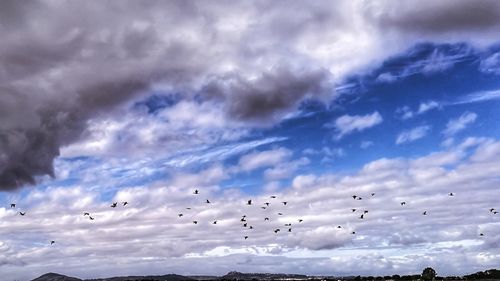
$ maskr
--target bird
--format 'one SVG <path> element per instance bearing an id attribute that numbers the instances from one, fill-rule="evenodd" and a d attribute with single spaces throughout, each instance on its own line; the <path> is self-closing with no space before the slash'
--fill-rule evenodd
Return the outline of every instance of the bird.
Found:
<path id="1" fill-rule="evenodd" d="M 50 245 L 52 245 L 56 242 L 52 240 L 50 243 Z"/>
<path id="2" fill-rule="evenodd" d="M 265 220 L 263 221 L 269 221 L 269 218 L 267 217 L 263 219 Z"/>
<path id="3" fill-rule="evenodd" d="M 212 224 L 217 224 L 217 220 L 216 220 L 212 222 L 214 223 Z"/>
<path id="4" fill-rule="evenodd" d="M 282 202 L 286 207 L 287 203 L 286 201 L 285 201 L 283 202 Z"/>
<path id="5" fill-rule="evenodd" d="M 342 228 L 339 224 L 337 227 L 338 229 Z"/>
<path id="6" fill-rule="evenodd" d="M 23 216 L 27 213 L 25 212 L 19 212 L 20 215 Z"/>
<path id="7" fill-rule="evenodd" d="M 283 214 L 282 213 L 278 213 L 278 215 L 282 216 Z"/>
<path id="8" fill-rule="evenodd" d="M 365 214 L 369 212 L 368 210 L 364 210 L 363 214 L 364 213 Z"/>
<path id="9" fill-rule="evenodd" d="M 357 198 L 357 195 L 353 195 L 352 198 L 355 199 Z"/>
<path id="10" fill-rule="evenodd" d="M 364 219 L 364 214 L 361 214 L 360 219 Z"/>
<path id="11" fill-rule="evenodd" d="M 267 206 L 269 206 L 270 203 L 268 202 L 263 203 Z"/>
<path id="12" fill-rule="evenodd" d="M 211 202 L 207 199 L 206 202 L 208 204 Z"/>
<path id="13" fill-rule="evenodd" d="M 353 212 L 355 212 L 357 210 L 354 208 L 350 210 Z"/>
<path id="14" fill-rule="evenodd" d="M 264 206 L 262 206 L 261 209 L 266 209 L 266 207 Z"/>
<path id="15" fill-rule="evenodd" d="M 275 229 L 274 232 L 277 233 L 281 230 L 279 229 Z"/>
<path id="16" fill-rule="evenodd" d="M 199 222 L 197 221 L 193 221 L 193 224 L 197 224 Z"/>
<path id="17" fill-rule="evenodd" d="M 495 208 L 492 208 L 488 211 L 492 212 L 495 211 Z M 14 205 L 15 205 L 15 204 L 14 203 Z"/>
<path id="18" fill-rule="evenodd" d="M 110 207 L 115 208 L 117 206 L 117 202 L 113 202 L 115 203 L 112 203 Z"/>
<path id="19" fill-rule="evenodd" d="M 193 209 L 190 207 L 185 208 L 188 210 L 189 210 Z"/>
<path id="20" fill-rule="evenodd" d="M 484 236 L 484 234 L 482 233 L 478 234 L 481 236 Z"/>
<path id="21" fill-rule="evenodd" d="M 249 229 L 253 229 L 253 226 L 249 226 Z"/>
<path id="22" fill-rule="evenodd" d="M 244 236 L 245 241 L 247 238 L 248 240 L 248 236 Z"/>
<path id="23" fill-rule="evenodd" d="M 273 199 L 277 197 L 273 195 L 274 196 L 270 196 L 270 198 L 274 198 Z"/>
<path id="24" fill-rule="evenodd" d="M 247 223 L 245 223 L 244 222 L 243 227 L 247 227 Z"/>
<path id="25" fill-rule="evenodd" d="M 15 208 L 16 206 L 16 204 L 15 203 L 11 203 L 10 206 L 11 208 Z"/>
<path id="26" fill-rule="evenodd" d="M 246 219 L 244 217 L 239 220 L 242 222 L 246 222 Z"/>
<path id="27" fill-rule="evenodd" d="M 406 204 L 406 202 L 404 201 L 400 203 L 401 205 L 402 206 Z"/>
<path id="28" fill-rule="evenodd" d="M 352 231 L 351 234 L 353 234 L 353 235 L 357 233 L 354 231 Z"/>
<path id="29" fill-rule="evenodd" d="M 84 216 L 89 215 L 89 216 L 91 215 L 87 212 L 84 212 L 83 214 Z"/>
<path id="30" fill-rule="evenodd" d="M 427 215 L 427 211 L 425 211 L 424 210 L 423 215 Z"/>
<path id="31" fill-rule="evenodd" d="M 288 232 L 292 232 L 292 228 L 290 228 L 289 227 Z"/>
<path id="32" fill-rule="evenodd" d="M 122 202 L 123 204 L 123 206 L 125 206 L 129 203 L 126 201 Z"/>
<path id="33" fill-rule="evenodd" d="M 450 192 L 449 195 L 450 196 L 454 196 L 454 194 Z"/>
<path id="34" fill-rule="evenodd" d="M 497 211 L 493 211 L 493 214 L 497 214 L 499 212 Z"/>
<path id="35" fill-rule="evenodd" d="M 303 219 L 298 219 L 299 224 L 300 223 L 303 222 Z"/>
<path id="36" fill-rule="evenodd" d="M 288 224 L 284 224 L 284 226 L 291 226 L 291 223 L 286 223 Z"/>
<path id="37" fill-rule="evenodd" d="M 374 196 L 375 194 L 376 193 L 371 193 L 371 196 Z"/>
<path id="38" fill-rule="evenodd" d="M 193 193 L 194 194 L 196 195 L 200 193 L 199 192 L 196 188 Z"/>
<path id="39" fill-rule="evenodd" d="M 179 212 L 178 217 L 182 217 L 183 215 L 184 214 L 180 213 Z"/>
<path id="40" fill-rule="evenodd" d="M 357 200 L 362 200 L 362 197 L 358 197 Z"/>
<path id="41" fill-rule="evenodd" d="M 247 203 L 247 205 L 251 205 L 252 204 L 252 200 L 248 200 Z"/>
<path id="42" fill-rule="evenodd" d="M 95 219 L 91 216 L 89 216 L 90 221 L 91 220 L 93 220 Z"/>

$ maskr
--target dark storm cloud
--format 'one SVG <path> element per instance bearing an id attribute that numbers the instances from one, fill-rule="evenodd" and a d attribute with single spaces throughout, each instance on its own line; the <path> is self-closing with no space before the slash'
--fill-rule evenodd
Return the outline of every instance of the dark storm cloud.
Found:
<path id="1" fill-rule="evenodd" d="M 384 27 L 389 27 L 412 32 L 418 32 L 430 34 L 442 34 L 446 32 L 481 31 L 482 32 L 500 27 L 500 2 L 492 0 L 470 1 L 465 0 L 453 1 L 447 1 L 423 2 L 417 3 L 410 1 L 394 2 L 390 2 L 390 7 L 384 10 L 376 16 L 380 25 Z M 385 4 L 389 3 L 386 0 Z"/>

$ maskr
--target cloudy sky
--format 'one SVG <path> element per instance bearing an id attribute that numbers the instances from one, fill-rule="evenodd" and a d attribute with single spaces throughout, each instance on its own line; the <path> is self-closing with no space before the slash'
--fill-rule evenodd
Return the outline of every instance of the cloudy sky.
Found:
<path id="1" fill-rule="evenodd" d="M 229 271 L 348 275 L 416 274 L 429 265 L 441 275 L 460 275 L 499 266 L 500 254 L 500 217 L 489 209 L 500 209 L 500 3 L 496 1 L 442 1 L 433 1 L 294 1 L 2 1 L 0 5 L 0 236 L 0 273 L 3 278 L 26 280 L 50 271 L 85 278 L 135 274 L 223 274 Z M 253 228 L 243 226 L 242 215 Z"/>

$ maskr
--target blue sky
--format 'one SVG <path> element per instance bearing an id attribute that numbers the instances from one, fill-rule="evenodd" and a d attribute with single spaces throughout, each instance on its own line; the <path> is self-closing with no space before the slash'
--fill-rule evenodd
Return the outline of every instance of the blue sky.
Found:
<path id="1" fill-rule="evenodd" d="M 135 274 L 176 274 L 220 275 L 229 271 L 298 273 L 322 275 L 374 275 L 415 274 L 430 265 L 441 275 L 459 275 L 495 267 L 500 257 L 500 216 L 489 209 L 500 209 L 497 195 L 500 184 L 500 49 L 498 39 L 500 4 L 483 0 L 479 6 L 467 1 L 445 1 L 436 3 L 340 1 L 334 4 L 320 1 L 314 4 L 274 2 L 236 3 L 175 2 L 153 2 L 150 6 L 132 2 L 88 3 L 17 3 L 3 8 L 16 16 L 0 20 L 0 35 L 6 38 L 0 53 L 0 86 L 0 237 L 0 275 L 26 280 L 50 271 L 85 278 Z M 111 16 L 102 5 L 112 5 L 118 12 Z M 243 214 L 254 228 L 240 225 Z"/>

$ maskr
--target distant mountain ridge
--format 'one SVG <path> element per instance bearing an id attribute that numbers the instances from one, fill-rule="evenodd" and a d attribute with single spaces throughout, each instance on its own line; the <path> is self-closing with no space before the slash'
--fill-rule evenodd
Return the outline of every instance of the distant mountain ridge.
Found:
<path id="1" fill-rule="evenodd" d="M 244 273 L 232 271 L 222 276 L 186 276 L 174 274 L 170 274 L 154 276 L 133 276 L 117 277 L 90 279 L 81 279 L 60 274 L 54 273 L 47 273 L 30 281 L 189 281 L 212 280 L 228 281 L 231 280 L 240 280 L 244 281 L 249 280 L 344 280 L 361 281 L 365 280 L 370 281 L 379 281 L 388 280 L 395 281 L 418 280 L 423 279 L 418 275 L 412 275 L 402 276 L 396 275 L 380 277 L 368 276 L 370 277 L 352 276 L 345 277 L 323 276 L 310 276 L 298 274 L 253 273 Z M 456 276 L 448 277 L 442 277 L 436 276 L 433 281 L 446 280 L 500 280 L 500 270 L 490 269 L 491 270 L 482 271 L 460 277 Z"/>

